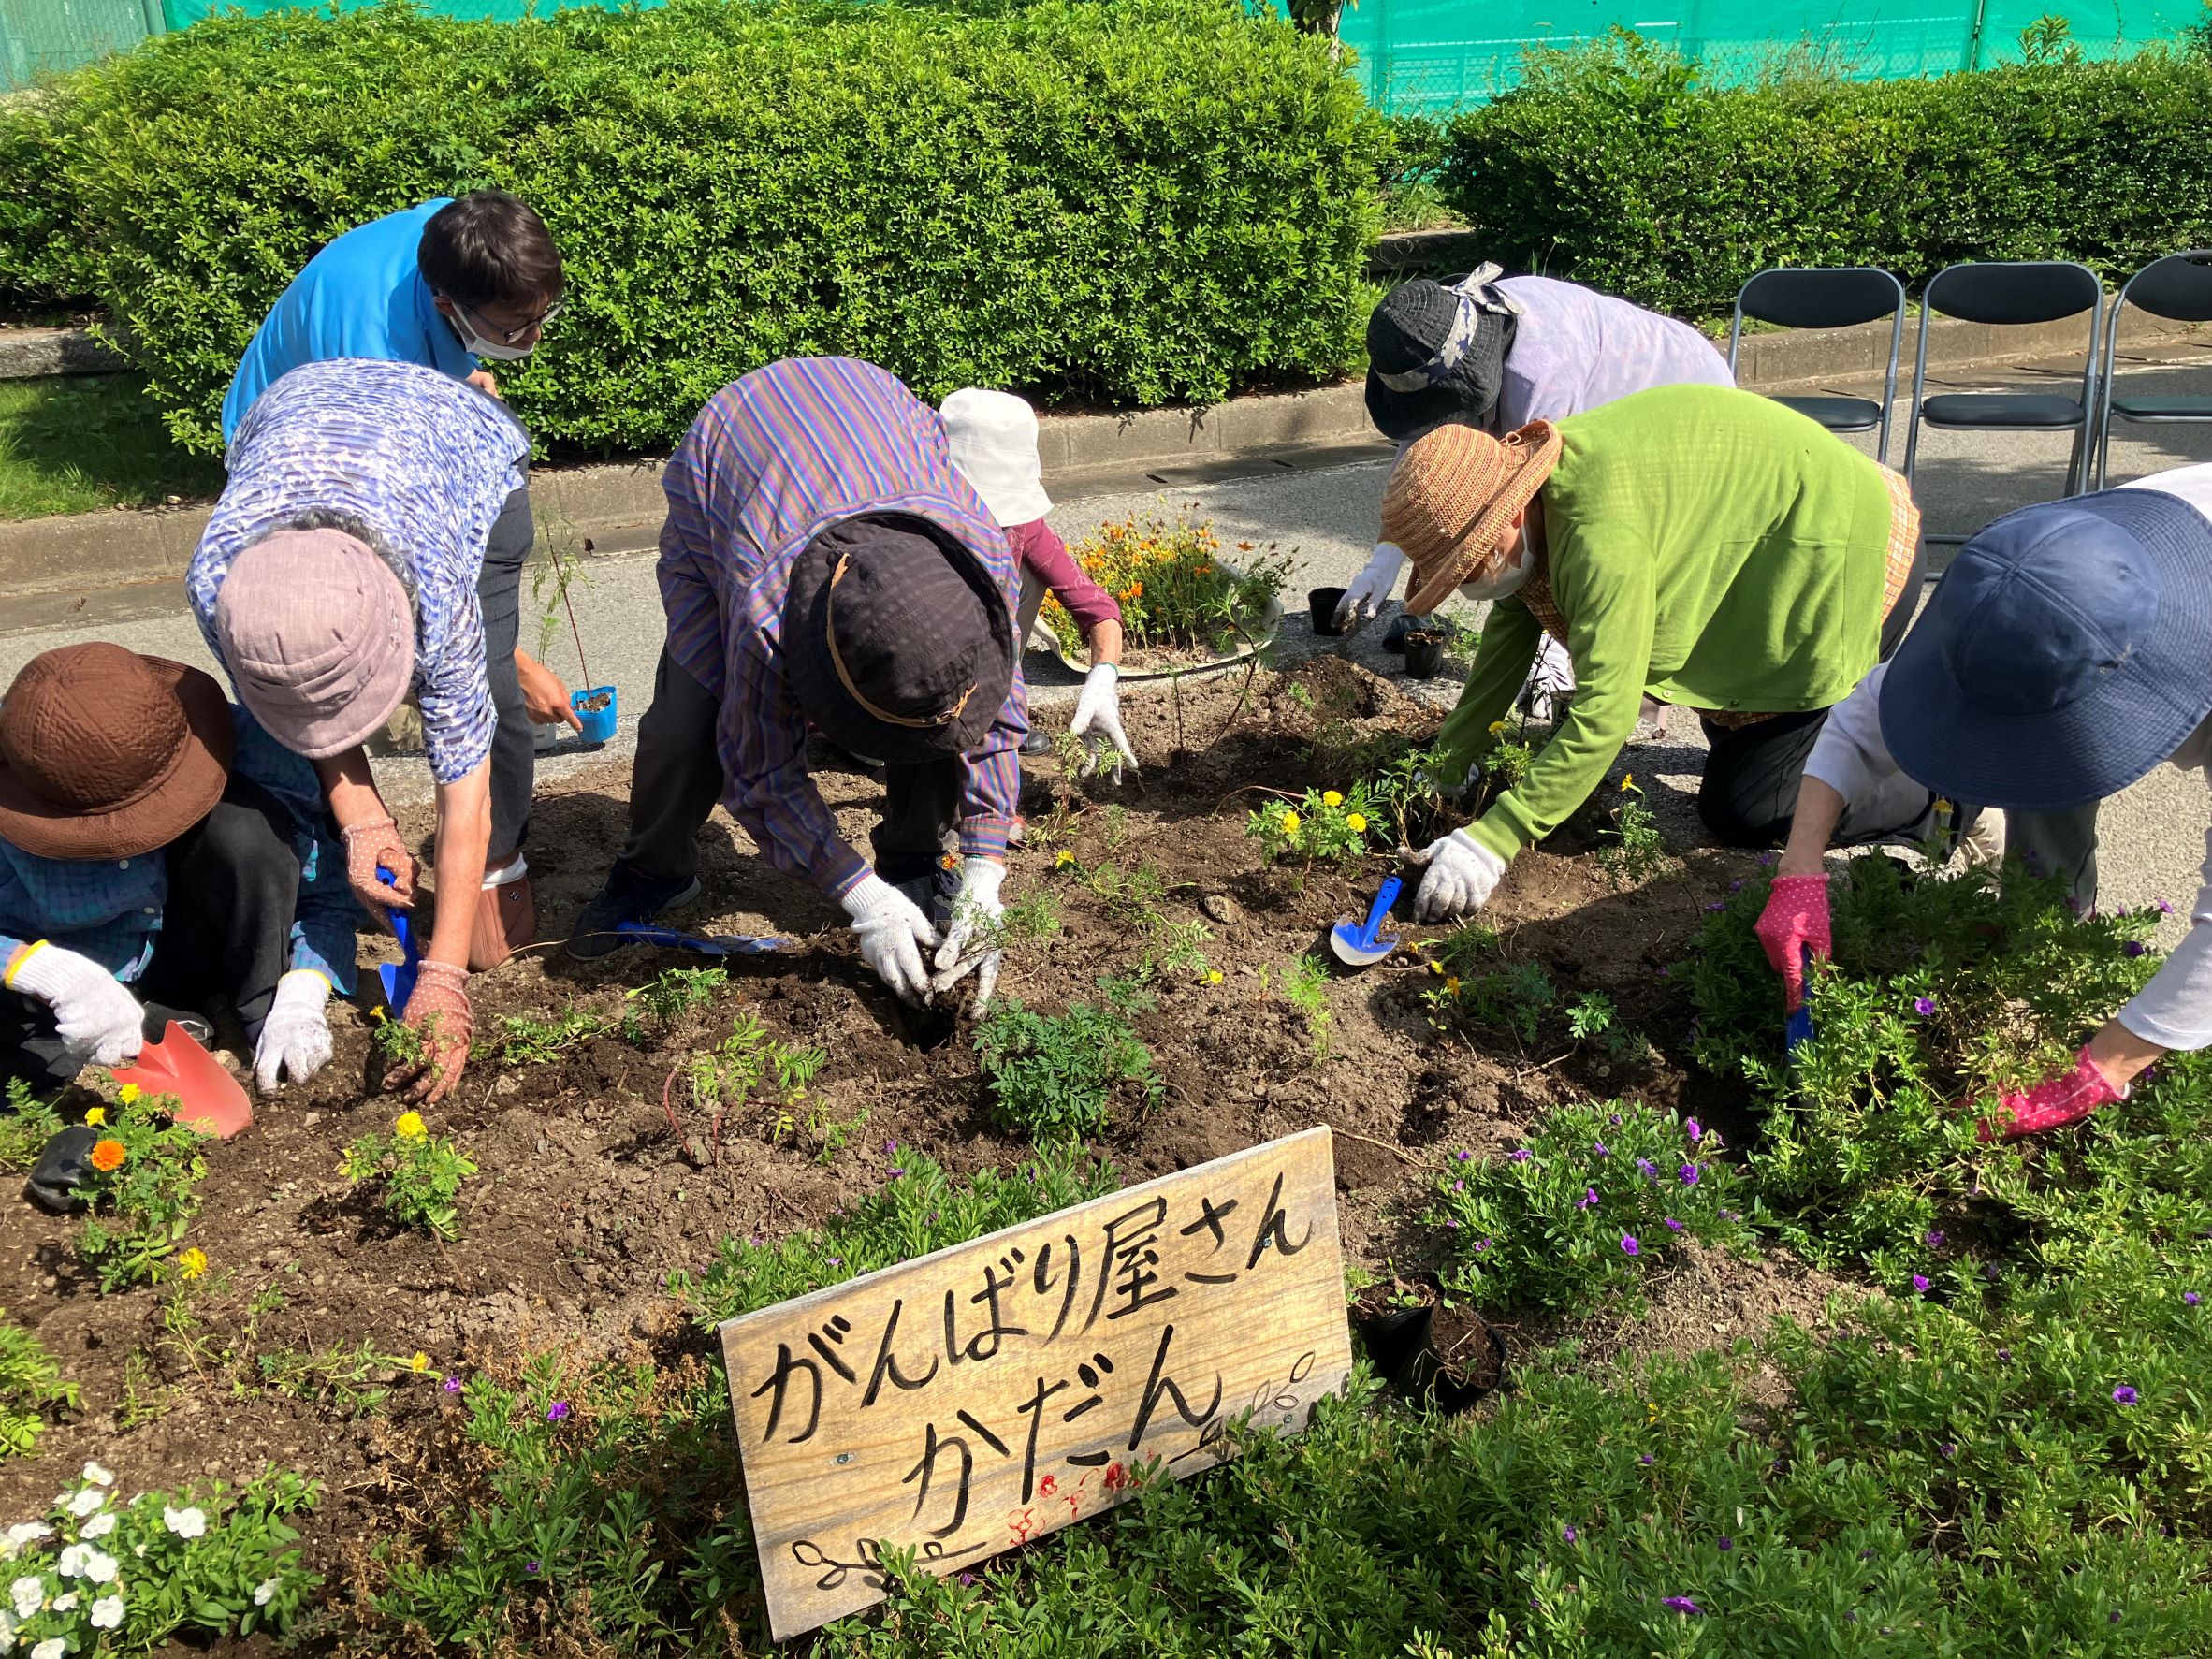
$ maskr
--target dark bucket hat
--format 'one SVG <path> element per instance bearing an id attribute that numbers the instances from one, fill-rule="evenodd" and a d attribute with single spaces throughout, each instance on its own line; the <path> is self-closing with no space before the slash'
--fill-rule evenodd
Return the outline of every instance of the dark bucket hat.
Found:
<path id="1" fill-rule="evenodd" d="M 2142 778 L 2176 749 L 2212 710 L 2212 525 L 2183 501 L 2152 489 L 2123 488 L 2021 509 L 1988 525 L 1965 543 L 1886 672 L 1878 705 L 1883 737 L 1896 761 L 1914 780 L 1961 802 L 2001 808 L 2052 811 L 2101 800 Z"/>
<path id="2" fill-rule="evenodd" d="M 967 752 L 990 728 L 1005 701 L 1015 671 L 1013 619 L 1007 599 L 975 553 L 950 532 L 916 516 L 873 515 L 842 520 L 817 534 L 793 563 L 780 632 L 786 678 L 801 710 L 836 744 L 892 764 L 917 764 Z"/>
<path id="3" fill-rule="evenodd" d="M 1409 442 L 1446 424 L 1489 427 L 1501 394 L 1504 357 L 1513 337 L 1515 318 L 1509 312 L 1487 308 L 1458 285 L 1450 287 L 1419 278 L 1391 288 L 1371 314 L 1367 327 L 1368 371 L 1364 400 L 1371 420 L 1383 435 L 1398 443 Z"/>

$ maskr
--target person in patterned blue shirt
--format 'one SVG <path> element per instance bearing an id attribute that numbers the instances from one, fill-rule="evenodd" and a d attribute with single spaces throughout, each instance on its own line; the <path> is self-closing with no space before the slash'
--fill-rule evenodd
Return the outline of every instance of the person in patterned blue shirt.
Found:
<path id="1" fill-rule="evenodd" d="M 255 1078 L 265 1090 L 313 1075 L 332 1055 L 324 1008 L 331 992 L 354 989 L 357 909 L 347 889 L 344 862 L 309 764 L 280 748 L 202 672 L 101 642 L 50 650 L 25 665 L 0 706 L 0 1075 L 41 1092 L 69 1084 L 86 1063 L 113 1067 L 138 1055 L 147 1028 L 219 995 L 232 1002 L 255 1046 Z M 51 1142 L 32 1180 L 33 1195 L 58 1208 L 81 1179 L 93 1135 L 77 1125 Z"/>

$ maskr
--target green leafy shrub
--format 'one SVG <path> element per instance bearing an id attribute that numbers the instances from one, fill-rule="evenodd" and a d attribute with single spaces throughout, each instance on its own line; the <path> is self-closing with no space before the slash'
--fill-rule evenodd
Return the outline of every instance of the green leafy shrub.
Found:
<path id="1" fill-rule="evenodd" d="M 1695 65 L 1623 30 L 1585 49 L 1535 53 L 1520 86 L 1455 120 L 1444 191 L 1488 236 L 1492 257 L 1580 281 L 1678 315 L 1724 316 L 1741 282 L 1767 266 L 1877 265 L 1916 285 L 1946 264 L 1968 259 L 2077 258 L 2114 279 L 2163 254 L 2212 240 L 2212 178 L 2197 162 L 2212 134 L 2212 60 L 2155 49 L 2126 60 L 2020 65 L 1920 80 L 1854 80 L 1798 73 L 1742 87 L 1704 84 Z"/>
<path id="2" fill-rule="evenodd" d="M 1381 816 L 1365 783 L 1355 783 L 1348 793 L 1307 789 L 1296 804 L 1277 797 L 1248 814 L 1246 835 L 1259 841 L 1270 861 L 1295 859 L 1308 865 L 1322 859 L 1346 865 L 1357 861 L 1368 851 L 1370 829 Z"/>
<path id="3" fill-rule="evenodd" d="M 204 1493 L 140 1493 L 125 1503 L 115 1502 L 113 1475 L 95 1462 L 51 1504 L 43 1520 L 12 1524 L 0 1550 L 0 1568 L 7 1581 L 0 1611 L 0 1634 L 22 1652 L 144 1652 L 181 1634 L 211 1637 L 282 1635 L 299 1620 L 320 1579 L 299 1566 L 297 1532 L 287 1519 L 311 1507 L 319 1494 L 315 1483 L 290 1473 L 272 1471 L 233 1491 L 217 1482 Z"/>
<path id="4" fill-rule="evenodd" d="M 399 1115 L 390 1132 L 371 1131 L 356 1138 L 343 1151 L 342 1171 L 351 1182 L 371 1187 L 382 1208 L 402 1225 L 447 1241 L 458 1239 L 458 1195 L 466 1179 L 477 1172 L 477 1167 L 450 1138 L 431 1134 L 418 1113 L 411 1110 Z"/>
<path id="5" fill-rule="evenodd" d="M 2009 866 L 2001 885 L 1976 871 L 1944 882 L 1914 876 L 1888 857 L 1858 857 L 1829 880 L 1834 963 L 1815 973 L 1811 991 L 1814 1038 L 1783 1062 L 1781 989 L 1752 930 L 1768 895 L 1766 881 L 1747 882 L 1702 928 L 1687 971 L 1700 1023 L 1693 1052 L 1709 1069 L 1750 1082 L 1767 1113 L 1748 1162 L 1764 1211 L 1792 1247 L 1822 1262 L 1868 1261 L 1893 1288 L 1921 1279 L 1972 1284 L 1982 1260 L 2015 1250 L 2020 1223 L 2054 1199 L 2061 1211 L 2083 1204 L 2081 1173 L 2064 1149 L 2080 1136 L 2037 1137 L 2045 1155 L 2030 1166 L 2026 1150 L 1980 1143 L 1974 1124 L 1999 1096 L 2068 1066 L 2084 1037 L 2147 979 L 2157 961 L 2143 946 L 2155 914 L 2074 916 L 2058 886 Z M 2212 1113 L 2199 1059 L 2175 1055 L 2155 1081 L 2091 1120 L 2090 1144 L 2158 1123 L 2185 1142 L 2198 1139 Z M 2155 1170 L 2157 1186 L 2212 1173 L 2169 1150 L 2141 1157 L 2138 1169 L 2108 1176 L 2132 1191 Z"/>
<path id="6" fill-rule="evenodd" d="M 1383 128 L 1329 43 L 1203 0 L 1048 1 L 987 16 L 924 7 L 680 1 L 653 10 L 579 8 L 506 24 L 465 22 L 398 7 L 213 19 L 65 80 L 52 107 L 0 113 L 0 157 L 23 159 L 7 176 L 0 287 L 88 288 L 110 308 L 180 443 L 212 451 L 222 394 L 252 330 L 295 272 L 333 234 L 379 214 L 480 183 L 507 187 L 536 206 L 563 248 L 568 309 L 531 363 L 501 376 L 516 413 L 541 441 L 616 450 L 669 446 L 717 388 L 780 356 L 836 351 L 882 363 L 932 400 L 965 383 L 1126 404 L 1215 399 L 1261 378 L 1333 376 L 1358 358 Z"/>
<path id="7" fill-rule="evenodd" d="M 201 1202 L 197 1188 L 206 1172 L 202 1136 L 172 1122 L 167 1114 L 178 1105 L 173 1096 L 143 1096 L 136 1084 L 124 1084 L 114 1103 L 92 1109 L 100 1133 L 88 1153 L 91 1173 L 70 1195 L 88 1206 L 72 1242 L 76 1256 L 94 1273 L 104 1294 L 160 1281 L 178 1270 L 178 1248 Z"/>
<path id="8" fill-rule="evenodd" d="M 33 1333 L 0 1317 L 0 1457 L 31 1454 L 52 1409 L 74 1409 L 80 1402 L 76 1385 L 64 1379 L 55 1359 Z"/>
<path id="9" fill-rule="evenodd" d="M 1448 1230 L 1456 1267 L 1451 1286 L 1488 1308 L 1535 1305 L 1575 1314 L 1590 1312 L 1616 1293 L 1639 1302 L 1643 1274 L 1666 1262 L 1683 1238 L 1732 1247 L 1748 1247 L 1754 1236 L 1739 1209 L 1748 1202 L 1739 1171 L 1719 1157 L 1720 1136 L 1700 1125 L 1633 1101 L 1566 1105 L 1552 1109 L 1524 1144 L 1499 1160 L 1477 1161 L 1462 1151 L 1438 1178 L 1430 1220 Z"/>
<path id="10" fill-rule="evenodd" d="M 974 1041 L 998 1119 L 1040 1144 L 1055 1140 L 1078 1140 L 1102 1132 L 1123 1086 L 1132 1086 L 1146 1109 L 1157 1104 L 1164 1088 L 1148 1050 L 1129 1024 L 1125 1010 L 1144 1005 L 1140 994 L 1109 986 L 1107 1000 L 1096 1005 L 1075 1000 L 1062 1015 L 1041 1015 L 1011 997 L 995 999 L 977 1026 Z"/>

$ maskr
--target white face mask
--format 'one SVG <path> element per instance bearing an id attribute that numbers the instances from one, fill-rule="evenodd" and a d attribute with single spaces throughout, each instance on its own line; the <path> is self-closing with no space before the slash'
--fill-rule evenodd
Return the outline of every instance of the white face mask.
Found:
<path id="1" fill-rule="evenodd" d="M 500 361 L 517 361 L 527 357 L 534 348 L 534 341 L 531 345 L 517 346 L 485 338 L 478 334 L 469 319 L 469 313 L 456 302 L 446 301 L 453 308 L 444 313 L 466 350 L 479 358 Z"/>
<path id="2" fill-rule="evenodd" d="M 1492 574 L 1479 580 L 1461 584 L 1458 589 L 1459 595 L 1472 602 L 1487 602 L 1499 600 L 1516 593 L 1528 580 L 1533 569 L 1533 560 L 1529 558 L 1525 540 L 1517 538 L 1517 546 Z"/>

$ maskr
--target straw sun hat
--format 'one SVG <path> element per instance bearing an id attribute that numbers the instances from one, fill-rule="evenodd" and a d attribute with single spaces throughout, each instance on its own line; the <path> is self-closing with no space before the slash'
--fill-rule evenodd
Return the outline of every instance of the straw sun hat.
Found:
<path id="1" fill-rule="evenodd" d="M 1405 553 L 1415 567 L 1405 609 L 1416 616 L 1429 614 L 1460 585 L 1485 576 L 1503 557 L 1513 522 L 1548 480 L 1561 454 L 1561 437 L 1552 422 L 1534 421 L 1501 439 L 1466 426 L 1441 427 L 1409 446 L 1399 458 L 1386 490 L 1381 511 L 1382 536 Z"/>

